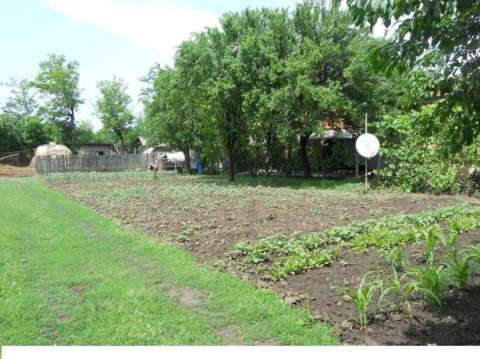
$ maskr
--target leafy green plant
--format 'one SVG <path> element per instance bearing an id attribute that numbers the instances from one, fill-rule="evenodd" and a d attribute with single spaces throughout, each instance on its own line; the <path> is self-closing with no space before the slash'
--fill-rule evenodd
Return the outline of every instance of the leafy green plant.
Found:
<path id="1" fill-rule="evenodd" d="M 380 230 L 378 231 L 370 232 L 355 238 L 352 244 L 353 249 L 358 253 L 365 253 L 369 247 L 383 248 L 387 246 L 390 241 L 391 232 L 386 230 Z"/>
<path id="2" fill-rule="evenodd" d="M 470 216 L 463 216 L 457 215 L 453 217 L 447 222 L 447 223 L 451 231 L 457 234 L 461 234 L 469 231 L 473 229 L 477 226 L 478 226 L 478 220 L 474 216 L 468 217 Z"/>
<path id="3" fill-rule="evenodd" d="M 468 286 L 472 277 L 472 272 L 471 263 L 467 256 L 461 258 L 456 251 L 453 251 L 448 254 L 447 261 L 447 265 L 446 270 L 449 277 L 454 285 L 461 289 L 466 289 Z"/>
<path id="4" fill-rule="evenodd" d="M 347 289 L 346 296 L 351 299 L 355 306 L 359 323 L 362 328 L 366 327 L 368 323 L 370 305 L 374 296 L 376 291 L 381 287 L 381 283 L 379 279 L 378 279 L 372 283 L 366 283 L 367 276 L 371 273 L 367 273 L 363 276 L 359 286 L 355 289 Z"/>
<path id="5" fill-rule="evenodd" d="M 270 277 L 274 280 L 278 280 L 287 276 L 307 271 L 312 269 L 329 266 L 335 259 L 337 255 L 332 249 L 328 251 L 322 251 L 304 252 L 296 253 L 280 259 L 274 263 L 270 271 Z"/>
<path id="6" fill-rule="evenodd" d="M 412 270 L 410 274 L 414 279 L 413 286 L 414 284 L 415 291 L 420 293 L 428 303 L 441 308 L 446 288 L 446 272 L 442 266 L 437 267 L 430 265 L 424 268 L 417 268 Z"/>

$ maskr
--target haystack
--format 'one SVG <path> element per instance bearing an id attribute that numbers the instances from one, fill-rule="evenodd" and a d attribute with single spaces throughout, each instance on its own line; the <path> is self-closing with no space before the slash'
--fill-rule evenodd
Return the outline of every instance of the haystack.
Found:
<path id="1" fill-rule="evenodd" d="M 30 163 L 29 167 L 36 168 L 36 157 L 47 157 L 49 156 L 53 158 L 63 156 L 67 156 L 71 155 L 71 150 L 67 147 L 65 145 L 57 144 L 55 142 L 51 142 L 48 144 L 42 145 L 37 147 L 35 151 L 35 155 L 32 159 Z"/>
<path id="2" fill-rule="evenodd" d="M 71 154 L 71 150 L 67 147 L 65 145 L 57 144 L 54 142 L 50 142 L 49 144 L 38 146 L 35 152 L 35 156 L 40 157 L 50 156 L 54 157 L 59 156 L 68 156 Z"/>

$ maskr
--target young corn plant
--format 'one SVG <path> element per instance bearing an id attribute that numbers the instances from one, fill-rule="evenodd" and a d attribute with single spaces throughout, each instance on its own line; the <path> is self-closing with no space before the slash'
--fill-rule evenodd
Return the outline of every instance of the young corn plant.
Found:
<path id="1" fill-rule="evenodd" d="M 479 263 L 480 265 L 480 246 L 469 246 L 465 251 L 465 255 L 467 259 L 470 263 L 473 262 Z"/>
<path id="2" fill-rule="evenodd" d="M 411 309 L 410 300 L 415 292 L 416 292 L 416 288 L 415 284 L 409 281 L 406 273 L 401 276 L 399 276 L 394 266 L 393 269 L 393 275 L 388 287 L 383 289 L 379 300 L 379 307 L 384 301 L 386 296 L 391 295 L 394 301 L 395 309 L 401 312 L 406 311 L 411 318 Z"/>
<path id="3" fill-rule="evenodd" d="M 442 241 L 444 246 L 450 253 L 457 254 L 457 252 L 458 232 L 452 231 L 451 231 L 447 237 L 443 237 Z"/>
<path id="4" fill-rule="evenodd" d="M 456 251 L 453 251 L 448 254 L 447 261 L 447 265 L 446 269 L 448 276 L 453 284 L 460 289 L 467 289 L 470 283 L 472 276 L 472 272 L 471 263 L 466 255 L 463 259 L 458 255 Z"/>
<path id="5" fill-rule="evenodd" d="M 420 231 L 419 236 L 419 240 L 425 244 L 425 256 L 426 262 L 428 266 L 432 266 L 434 262 L 435 258 L 435 249 L 438 241 L 442 239 L 442 234 L 438 226 L 432 226 L 424 230 Z"/>
<path id="6" fill-rule="evenodd" d="M 355 306 L 359 323 L 362 329 L 367 326 L 369 317 L 369 308 L 375 293 L 381 286 L 380 280 L 378 279 L 372 283 L 366 283 L 367 276 L 371 273 L 366 273 L 362 278 L 361 282 L 357 289 L 347 289 L 347 297 L 351 299 Z"/>
<path id="7" fill-rule="evenodd" d="M 401 247 L 395 247 L 391 249 L 386 251 L 385 252 L 384 257 L 386 261 L 389 265 L 393 266 L 394 270 L 398 271 L 402 271 L 406 268 L 407 264 L 407 263 L 404 257 L 403 248 Z"/>
<path id="8" fill-rule="evenodd" d="M 411 271 L 410 274 L 414 279 L 413 285 L 416 292 L 420 293 L 428 303 L 440 308 L 441 308 L 446 288 L 446 272 L 442 266 L 437 267 L 430 265 L 424 268 L 418 268 Z"/>

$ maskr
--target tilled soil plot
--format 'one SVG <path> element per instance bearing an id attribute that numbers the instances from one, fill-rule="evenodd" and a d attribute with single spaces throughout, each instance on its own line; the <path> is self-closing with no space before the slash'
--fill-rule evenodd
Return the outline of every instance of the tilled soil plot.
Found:
<path id="1" fill-rule="evenodd" d="M 380 311 L 366 329 L 361 329 L 357 323 L 354 304 L 345 295 L 347 288 L 357 287 L 365 273 L 371 272 L 369 279 L 373 281 L 378 274 L 387 282 L 393 271 L 378 250 L 370 249 L 368 253 L 359 255 L 347 249 L 339 256 L 343 259 L 335 262 L 329 267 L 312 270 L 308 272 L 291 276 L 277 283 L 261 282 L 264 288 L 273 290 L 294 306 L 306 306 L 313 314 L 316 320 L 326 322 L 336 327 L 342 341 L 347 344 L 376 345 L 480 345 L 480 272 L 477 267 L 470 289 L 466 291 L 452 290 L 448 292 L 442 309 L 438 310 L 420 300 L 411 301 L 411 315 L 394 311 Z M 405 256 L 410 265 L 425 265 L 422 247 L 411 245 L 405 249 Z M 480 230 L 459 236 L 459 247 L 480 244 Z M 378 292 L 372 306 L 378 302 Z"/>
<path id="2" fill-rule="evenodd" d="M 262 238 L 276 234 L 290 235 L 297 232 L 307 233 L 318 232 L 331 227 L 349 225 L 352 221 L 379 218 L 393 214 L 421 212 L 461 202 L 465 199 L 461 197 L 400 194 L 363 195 L 356 193 L 271 187 L 228 186 L 196 182 L 194 178 L 179 176 L 160 177 L 157 182 L 149 181 L 130 181 L 87 183 L 55 183 L 53 186 L 71 198 L 94 209 L 102 214 L 154 236 L 180 244 L 198 257 L 202 263 L 211 263 L 222 258 L 235 244 L 241 241 L 252 244 Z"/>

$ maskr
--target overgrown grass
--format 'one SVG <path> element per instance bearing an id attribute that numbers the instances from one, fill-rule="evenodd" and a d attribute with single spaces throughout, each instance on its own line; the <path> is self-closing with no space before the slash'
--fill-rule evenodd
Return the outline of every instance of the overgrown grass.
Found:
<path id="1" fill-rule="evenodd" d="M 73 203 L 45 187 L 36 180 L 0 180 L 0 239 L 2 247 L 0 254 L 0 345 L 104 344 L 119 345 L 123 344 L 144 345 L 180 344 L 271 343 L 304 345 L 337 343 L 327 327 L 315 323 L 305 310 L 294 310 L 285 304 L 274 294 L 260 290 L 229 275 L 199 266 L 191 256 L 178 249 L 121 228 L 90 210 Z M 171 293 L 183 293 L 184 297 Z"/>

